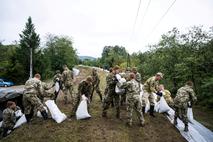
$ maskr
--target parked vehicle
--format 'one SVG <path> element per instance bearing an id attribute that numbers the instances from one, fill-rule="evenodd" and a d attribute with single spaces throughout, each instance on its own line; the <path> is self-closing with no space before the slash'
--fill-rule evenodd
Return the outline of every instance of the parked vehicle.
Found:
<path id="1" fill-rule="evenodd" d="M 7 79 L 0 78 L 0 87 L 9 87 L 14 85 L 15 84 L 11 81 L 5 80 Z"/>

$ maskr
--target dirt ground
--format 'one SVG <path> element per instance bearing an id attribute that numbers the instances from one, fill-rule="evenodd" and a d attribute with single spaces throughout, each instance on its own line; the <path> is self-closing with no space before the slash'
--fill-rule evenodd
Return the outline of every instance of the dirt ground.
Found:
<path id="1" fill-rule="evenodd" d="M 142 128 L 138 126 L 138 122 L 135 115 L 134 118 L 134 125 L 130 128 L 125 125 L 126 120 L 126 116 L 125 107 L 122 107 L 121 115 L 121 119 L 119 120 L 115 118 L 115 113 L 113 108 L 109 109 L 108 118 L 102 118 L 101 115 L 102 105 L 98 96 L 99 95 L 94 94 L 94 99 L 91 104 L 90 113 L 92 118 L 88 120 L 82 120 L 78 121 L 74 118 L 67 120 L 60 124 L 57 123 L 51 119 L 44 121 L 40 118 L 34 118 L 29 124 L 25 124 L 16 130 L 10 135 L 1 141 L 8 142 L 25 142 L 23 141 L 32 142 L 141 142 L 145 141 L 150 142 L 185 142 L 185 140 L 180 134 L 176 128 L 169 122 L 165 116 L 161 114 L 157 114 L 157 118 L 152 118 L 148 115 L 145 114 L 146 126 Z M 71 104 L 65 105 L 63 103 L 63 94 L 61 94 L 59 99 L 57 103 L 62 112 L 63 112 L 69 116 L 71 109 Z M 75 86 L 91 72 L 91 68 L 85 68 L 81 67 L 81 72 L 80 76 L 76 78 Z M 103 93 L 105 83 L 105 74 L 102 70 L 98 73 L 101 77 L 101 89 Z M 76 86 L 75 91 L 76 93 Z"/>

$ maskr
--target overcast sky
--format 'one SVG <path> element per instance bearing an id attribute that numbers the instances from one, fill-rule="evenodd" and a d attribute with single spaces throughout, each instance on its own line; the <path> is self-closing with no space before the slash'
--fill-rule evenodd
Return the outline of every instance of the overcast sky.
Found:
<path id="1" fill-rule="evenodd" d="M 153 32 L 153 28 L 174 0 L 152 0 L 144 17 L 145 10 L 150 0 L 141 0 L 141 4 L 134 32 L 133 31 L 133 27 L 139 3 L 139 0 L 0 0 L 0 41 L 4 40 L 3 44 L 9 44 L 16 40 L 19 41 L 19 34 L 23 30 L 28 17 L 31 16 L 36 28 L 36 31 L 40 36 L 43 42 L 46 34 L 49 33 L 57 35 L 66 35 L 72 37 L 74 44 L 74 48 L 76 48 L 79 55 L 87 55 L 96 57 L 100 57 L 104 46 L 109 45 L 120 45 L 126 47 L 127 51 L 131 53 L 140 51 L 144 52 L 148 49 L 146 45 L 156 43 L 159 41 L 161 35 L 175 27 L 182 31 L 186 31 L 190 27 L 194 25 L 204 25 L 205 28 L 213 26 L 213 0 L 177 0 L 163 19 Z"/>

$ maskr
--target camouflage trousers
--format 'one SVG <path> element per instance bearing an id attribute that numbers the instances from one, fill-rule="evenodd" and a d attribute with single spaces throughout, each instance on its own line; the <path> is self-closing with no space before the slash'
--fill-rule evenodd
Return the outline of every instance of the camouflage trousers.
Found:
<path id="1" fill-rule="evenodd" d="M 73 92 L 73 86 L 65 86 L 65 88 L 63 90 L 65 103 L 68 103 L 68 97 L 69 95 L 72 103 L 74 101 Z"/>
<path id="2" fill-rule="evenodd" d="M 145 90 L 142 96 L 142 106 L 145 107 L 148 102 L 148 99 L 150 104 L 150 105 L 154 106 L 155 104 L 155 98 L 154 93 L 150 93 L 146 91 Z"/>
<path id="3" fill-rule="evenodd" d="M 102 100 L 102 93 L 101 93 L 99 85 L 95 86 L 94 85 L 93 91 L 90 98 L 91 102 L 92 100 L 92 99 L 94 91 L 97 91 L 95 92 L 99 95 L 101 102 Z"/>
<path id="4" fill-rule="evenodd" d="M 135 96 L 127 97 L 127 114 L 128 122 L 131 126 L 132 124 L 133 111 L 136 111 L 137 116 L 140 122 L 140 124 L 144 124 L 145 121 L 143 116 L 142 109 L 142 105 L 140 100 L 140 96 L 138 95 L 133 95 Z"/>
<path id="5" fill-rule="evenodd" d="M 45 110 L 43 105 L 40 100 L 37 96 L 36 94 L 24 94 L 23 96 L 23 100 L 24 112 L 25 114 L 29 114 L 32 113 L 32 112 L 34 109 L 41 112 Z"/>
<path id="6" fill-rule="evenodd" d="M 106 94 L 104 101 L 103 102 L 103 113 L 106 113 L 110 106 L 113 100 L 114 104 L 114 105 L 116 109 L 116 115 L 119 116 L 120 116 L 120 95 L 115 93 L 115 91 L 112 91 L 108 90 L 107 96 Z"/>
<path id="7" fill-rule="evenodd" d="M 180 119 L 182 120 L 185 125 L 188 125 L 188 121 L 187 114 L 188 107 L 184 105 L 182 106 L 174 106 L 175 114 L 175 119 L 179 118 Z"/>

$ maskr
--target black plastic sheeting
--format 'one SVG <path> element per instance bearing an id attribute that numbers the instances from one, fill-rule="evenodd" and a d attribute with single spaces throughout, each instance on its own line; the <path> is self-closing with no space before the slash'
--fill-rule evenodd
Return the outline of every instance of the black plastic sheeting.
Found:
<path id="1" fill-rule="evenodd" d="M 0 121 L 2 121 L 2 113 L 3 111 L 6 107 L 7 101 L 14 101 L 17 105 L 18 106 L 22 108 L 23 110 L 22 99 L 23 94 L 24 90 L 24 86 L 23 88 L 0 88 Z"/>

